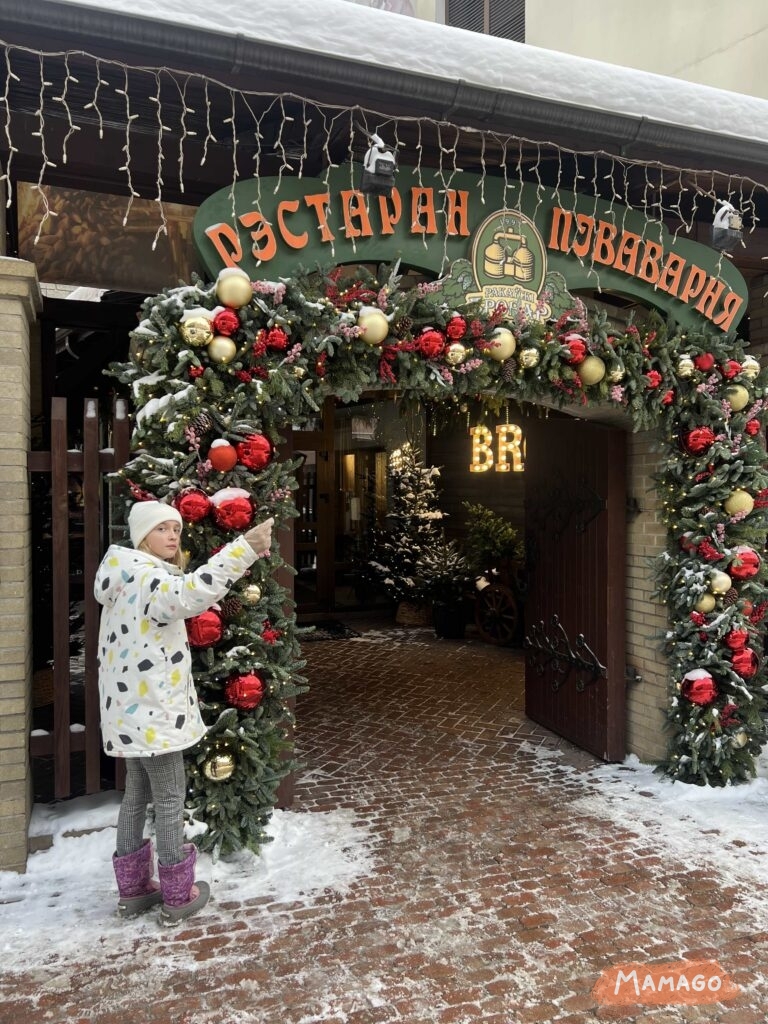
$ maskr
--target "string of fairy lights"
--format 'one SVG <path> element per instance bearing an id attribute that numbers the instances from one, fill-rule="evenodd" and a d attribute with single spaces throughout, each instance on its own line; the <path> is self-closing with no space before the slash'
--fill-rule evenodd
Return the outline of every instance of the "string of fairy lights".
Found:
<path id="1" fill-rule="evenodd" d="M 323 168 L 320 179 L 327 190 L 331 172 L 339 167 L 338 140 L 346 138 L 344 161 L 349 171 L 350 188 L 357 188 L 361 140 L 375 128 L 403 157 L 420 189 L 429 173 L 438 180 L 438 191 L 447 196 L 470 149 L 474 166 L 479 164 L 479 196 L 484 205 L 486 177 L 492 174 L 503 178 L 504 209 L 519 209 L 524 186 L 535 191 L 534 217 L 547 198 L 575 212 L 577 197 L 592 196 L 596 216 L 600 202 L 608 201 L 609 216 L 615 216 L 623 230 L 629 211 L 638 210 L 644 214 L 643 241 L 652 233 L 691 234 L 704 204 L 726 201 L 741 213 L 747 233 L 759 226 L 757 198 L 768 197 L 768 187 L 753 179 L 712 170 L 674 166 L 657 161 L 634 160 L 601 150 L 573 150 L 550 140 L 537 140 L 415 115 L 394 117 L 377 110 L 325 104 L 291 93 L 238 90 L 210 76 L 166 67 L 135 66 L 77 50 L 44 52 L 0 41 L 3 52 L 0 135 L 5 156 L 0 166 L 0 184 L 12 184 L 15 160 L 21 149 L 14 120 L 14 92 L 22 89 L 35 99 L 33 138 L 39 139 L 37 178 L 29 183 L 41 200 L 35 245 L 56 215 L 45 188 L 58 164 L 66 165 L 74 147 L 94 135 L 102 142 L 108 129 L 123 133 L 122 162 L 113 169 L 123 176 L 127 197 L 123 225 L 127 225 L 135 199 L 151 199 L 157 208 L 157 228 L 151 248 L 168 232 L 165 210 L 169 156 L 167 142 L 172 139 L 176 156 L 174 191 L 184 194 L 186 184 L 195 174 L 189 146 L 199 145 L 199 166 L 206 165 L 213 147 L 225 144 L 231 151 L 229 182 L 233 223 L 236 219 L 235 185 L 241 177 L 240 155 L 246 139 L 253 149 L 251 173 L 257 184 L 256 203 L 258 207 L 267 162 L 276 194 L 286 176 L 304 177 L 310 157 L 320 151 Z M 140 196 L 133 153 L 138 133 L 156 142 L 154 195 Z M 580 261 L 600 292 L 600 274 L 592 255 Z M 51 125 L 64 119 L 65 129 L 61 141 L 53 142 Z M 547 184 L 542 171 L 554 158 L 555 184 Z M 152 104 L 152 118 L 139 114 L 139 103 Z M 639 198 L 632 195 L 632 180 L 641 175 Z M 407 126 L 414 141 L 410 152 L 402 136 Z M 444 265 L 448 264 L 448 234 L 444 233 Z M 36 68 L 36 81 L 24 81 L 32 66 Z M 425 152 L 432 154 L 434 167 L 424 160 Z M 9 186 L 5 204 L 11 205 L 13 194 Z M 171 90 L 173 103 L 164 99 L 165 90 Z"/>

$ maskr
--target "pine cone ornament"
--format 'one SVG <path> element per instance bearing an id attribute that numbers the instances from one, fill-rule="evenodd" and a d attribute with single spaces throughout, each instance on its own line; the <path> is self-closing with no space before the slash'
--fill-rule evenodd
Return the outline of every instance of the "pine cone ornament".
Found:
<path id="1" fill-rule="evenodd" d="M 192 420 L 191 425 L 194 430 L 200 435 L 206 433 L 212 426 L 212 417 L 206 412 L 201 412 Z"/>
<path id="2" fill-rule="evenodd" d="M 725 593 L 723 600 L 723 606 L 728 607 L 732 606 L 738 601 L 738 592 L 736 588 L 732 587 Z"/>
<path id="3" fill-rule="evenodd" d="M 242 610 L 243 604 L 239 598 L 235 597 L 227 597 L 220 601 L 220 613 L 222 617 L 226 622 L 230 622 L 237 618 Z"/>
<path id="4" fill-rule="evenodd" d="M 413 326 L 413 319 L 407 316 L 402 316 L 396 320 L 393 326 L 393 332 L 396 337 L 403 338 L 409 334 Z"/>
<path id="5" fill-rule="evenodd" d="M 500 375 L 505 382 L 510 383 L 514 383 L 517 377 L 518 365 L 516 358 L 509 358 L 503 363 Z"/>

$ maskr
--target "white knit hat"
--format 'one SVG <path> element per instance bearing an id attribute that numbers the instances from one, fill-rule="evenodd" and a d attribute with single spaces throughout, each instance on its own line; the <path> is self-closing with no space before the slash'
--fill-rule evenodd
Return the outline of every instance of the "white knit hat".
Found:
<path id="1" fill-rule="evenodd" d="M 175 507 L 160 501 L 153 500 L 136 502 L 131 507 L 128 518 L 128 524 L 132 545 L 137 548 L 150 532 L 161 523 L 172 520 L 183 526 L 183 520 L 181 515 Z"/>

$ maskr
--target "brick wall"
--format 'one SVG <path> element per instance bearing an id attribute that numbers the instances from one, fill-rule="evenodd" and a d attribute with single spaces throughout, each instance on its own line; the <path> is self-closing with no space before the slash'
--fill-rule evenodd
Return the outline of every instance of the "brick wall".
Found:
<path id="1" fill-rule="evenodd" d="M 639 672 L 640 682 L 628 683 L 627 696 L 627 749 L 644 761 L 653 761 L 663 757 L 666 749 L 665 713 L 668 697 L 668 671 L 666 659 L 659 649 L 659 638 L 666 628 L 668 620 L 666 605 L 652 597 L 654 587 L 652 560 L 665 549 L 666 531 L 657 514 L 659 504 L 652 478 L 658 467 L 658 440 L 655 433 L 643 432 L 630 435 L 628 446 L 628 494 L 637 501 L 641 513 L 628 525 L 627 548 L 627 666 Z"/>
<path id="2" fill-rule="evenodd" d="M 28 826 L 32 803 L 28 759 L 28 740 L 31 712 L 31 545 L 27 461 L 30 433 L 30 357 L 31 335 L 42 300 L 33 264 L 0 256 L 0 404 L 4 412 L 0 426 L 0 869 L 25 870 Z"/>
<path id="3" fill-rule="evenodd" d="M 751 279 L 749 283 L 750 291 L 749 307 L 750 325 L 750 347 L 749 351 L 764 363 L 768 362 L 768 295 L 768 275 L 760 275 Z"/>

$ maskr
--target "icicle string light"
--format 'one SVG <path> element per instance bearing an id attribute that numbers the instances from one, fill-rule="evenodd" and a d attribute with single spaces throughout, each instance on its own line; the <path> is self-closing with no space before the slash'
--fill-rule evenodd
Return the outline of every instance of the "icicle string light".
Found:
<path id="1" fill-rule="evenodd" d="M 19 77 L 14 74 L 11 68 L 10 49 L 5 48 L 5 62 L 6 70 L 4 91 L 0 101 L 5 105 L 5 119 L 4 128 L 8 152 L 8 156 L 3 174 L 0 177 L 0 183 L 6 182 L 10 185 L 11 177 L 11 167 L 14 153 L 18 151 L 13 145 L 11 129 L 11 108 L 9 103 L 11 83 L 13 81 L 20 82 Z M 6 191 L 6 206 L 10 207 L 12 199 L 10 186 Z"/>
<path id="2" fill-rule="evenodd" d="M 610 216 L 616 219 L 615 204 L 622 205 L 621 230 L 630 210 L 639 210 L 648 218 L 642 236 L 665 225 L 674 235 L 692 234 L 703 204 L 728 197 L 745 217 L 745 232 L 753 232 L 758 221 L 757 200 L 768 197 L 768 187 L 752 179 L 717 171 L 679 167 L 655 161 L 632 160 L 604 150 L 573 150 L 546 139 L 533 139 L 422 117 L 395 117 L 376 110 L 317 103 L 296 94 L 237 90 L 213 77 L 165 67 L 131 66 L 78 51 L 45 52 L 0 42 L 4 49 L 5 73 L 0 102 L 5 107 L 3 129 L 6 160 L 0 182 L 10 182 L 13 160 L 21 148 L 14 143 L 13 106 L 15 86 L 21 84 L 15 57 L 25 55 L 40 64 L 35 137 L 41 138 L 36 188 L 42 200 L 37 239 L 54 211 L 48 203 L 43 185 L 47 170 L 56 166 L 50 156 L 49 121 L 64 121 L 61 163 L 65 165 L 78 138 L 105 137 L 105 126 L 123 133 L 123 161 L 117 169 L 125 175 L 128 201 L 123 224 L 127 224 L 134 198 L 138 198 L 131 148 L 134 138 L 155 133 L 157 146 L 156 201 L 160 222 L 154 244 L 165 230 L 163 161 L 169 159 L 163 136 L 177 132 L 175 191 L 184 195 L 190 160 L 189 143 L 195 139 L 200 167 L 205 164 L 223 129 L 232 146 L 231 178 L 232 212 L 235 217 L 234 186 L 241 176 L 239 158 L 242 141 L 252 133 L 255 143 L 252 173 L 259 183 L 264 169 L 263 146 L 276 154 L 278 187 L 285 175 L 303 177 L 311 150 L 319 165 L 313 171 L 328 189 L 331 171 L 338 166 L 335 151 L 344 144 L 353 187 L 355 150 L 361 148 L 354 136 L 353 121 L 385 127 L 394 137 L 400 163 L 406 147 L 403 136 L 406 127 L 415 136 L 413 176 L 422 189 L 425 152 L 437 156 L 445 216 L 450 187 L 464 160 L 462 146 L 472 144 L 480 170 L 478 192 L 484 206 L 487 171 L 497 167 L 504 176 L 505 206 L 509 188 L 518 188 L 517 207 L 525 183 L 535 187 L 537 211 L 549 186 L 541 178 L 545 162 L 552 162 L 557 177 L 552 196 L 561 203 L 565 165 L 574 166 L 572 210 L 576 214 L 577 196 L 590 193 L 596 210 L 602 197 L 608 200 Z M 148 95 L 141 78 L 149 77 L 156 117 L 139 120 L 139 97 Z M 110 107 L 102 91 L 118 75 L 123 83 L 113 91 L 124 100 L 122 115 Z M 93 90 L 89 100 L 79 109 L 74 102 L 74 85 Z M 515 186 L 508 180 L 510 146 L 517 150 Z M 300 108 L 300 138 L 293 139 L 292 125 Z M 163 100 L 163 91 L 169 79 L 175 103 Z M 228 97 L 229 117 L 217 112 Z M 317 142 L 309 134 L 310 125 L 317 126 Z M 592 175 L 581 173 L 591 159 Z M 50 78 L 60 83 L 52 96 Z M 188 99 L 192 90 L 200 98 L 197 103 Z M 267 115 L 273 116 L 276 125 L 268 128 Z M 6 205 L 12 202 L 12 189 L 7 189 Z M 597 268 L 591 264 L 589 274 L 597 276 Z M 641 198 L 633 192 L 633 180 Z"/>

